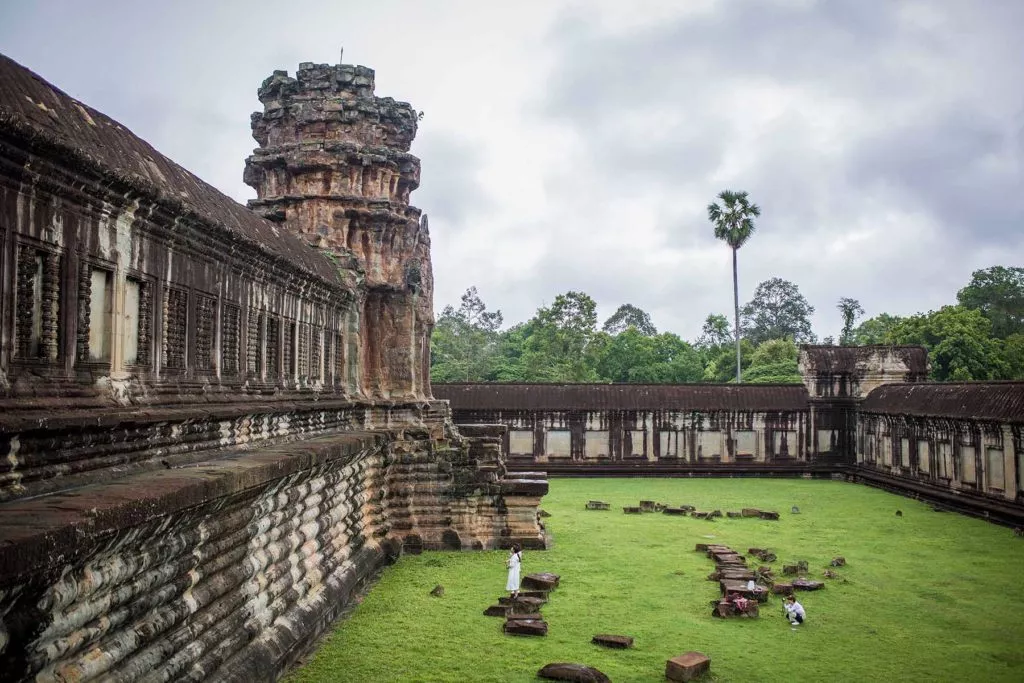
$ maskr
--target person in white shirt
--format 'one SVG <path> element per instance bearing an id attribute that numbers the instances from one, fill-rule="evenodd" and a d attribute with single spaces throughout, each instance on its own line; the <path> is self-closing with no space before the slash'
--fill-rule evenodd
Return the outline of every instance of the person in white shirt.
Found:
<path id="1" fill-rule="evenodd" d="M 795 596 L 789 595 L 786 599 L 784 606 L 786 616 L 793 627 L 803 623 L 806 616 L 805 610 L 801 604 L 797 602 Z"/>
<path id="2" fill-rule="evenodd" d="M 513 599 L 517 598 L 520 586 L 520 571 L 522 559 L 521 547 L 517 544 L 513 544 L 510 555 L 506 563 L 508 570 L 508 576 L 506 586 L 506 590 L 510 591 Z"/>

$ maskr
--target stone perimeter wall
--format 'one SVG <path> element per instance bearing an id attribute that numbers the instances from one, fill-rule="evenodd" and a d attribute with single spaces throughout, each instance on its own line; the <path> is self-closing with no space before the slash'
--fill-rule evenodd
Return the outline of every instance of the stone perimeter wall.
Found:
<path id="1" fill-rule="evenodd" d="M 943 505 L 1008 524 L 1024 524 L 1024 382 L 929 383 L 927 355 L 922 347 L 803 347 L 799 358 L 805 385 L 674 385 L 568 385 L 462 384 L 434 385 L 435 395 L 450 402 L 456 423 L 493 420 L 509 427 L 506 447 L 511 468 L 540 469 L 561 475 L 776 476 L 821 476 L 845 478 L 932 500 Z"/>
<path id="2" fill-rule="evenodd" d="M 259 217 L 176 165 L 111 119 L 64 94 L 5 57 L 0 56 L 0 673 L 2 680 L 83 681 L 273 680 L 336 616 L 357 584 L 404 551 L 508 547 L 513 542 L 544 548 L 536 507 L 548 487 L 544 474 L 507 475 L 502 451 L 503 426 L 483 425 L 455 430 L 447 405 L 433 400 L 422 370 L 432 319 L 426 225 L 416 210 L 401 207 L 400 230 L 411 230 L 417 242 L 404 257 L 394 239 L 388 259 L 419 264 L 397 281 L 373 276 L 379 260 L 371 239 L 359 250 L 309 241 L 309 234 Z M 359 90 L 363 110 L 373 110 L 372 88 Z"/>

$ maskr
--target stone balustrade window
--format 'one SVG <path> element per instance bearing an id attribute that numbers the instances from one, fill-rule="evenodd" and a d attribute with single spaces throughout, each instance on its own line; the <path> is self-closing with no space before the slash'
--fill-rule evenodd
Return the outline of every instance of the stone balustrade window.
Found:
<path id="1" fill-rule="evenodd" d="M 144 280 L 128 277 L 125 283 L 125 297 L 123 315 L 124 327 L 122 348 L 125 366 L 147 366 L 150 362 L 152 311 L 152 285 Z"/>
<path id="2" fill-rule="evenodd" d="M 59 254 L 35 248 L 31 245 L 19 244 L 17 250 L 15 305 L 16 315 L 14 351 L 16 358 L 54 360 L 58 357 L 58 304 L 60 261 Z"/>
<path id="3" fill-rule="evenodd" d="M 247 320 L 246 341 L 246 352 L 247 374 L 252 377 L 261 377 L 263 370 L 263 351 L 265 343 L 266 315 L 254 309 L 249 309 Z"/>
<path id="4" fill-rule="evenodd" d="M 346 375 L 345 366 L 346 360 L 344 335 L 340 332 L 335 332 L 334 337 L 335 341 L 334 346 L 334 354 L 335 382 L 340 383 L 344 382 Z"/>
<path id="5" fill-rule="evenodd" d="M 194 368 L 198 370 L 214 370 L 216 319 L 216 299 L 212 297 L 203 295 L 196 295 L 195 352 Z"/>
<path id="6" fill-rule="evenodd" d="M 280 375 L 280 342 L 281 320 L 276 316 L 268 316 L 266 328 L 266 380 L 276 382 Z"/>
<path id="7" fill-rule="evenodd" d="M 318 326 L 312 326 L 310 353 L 310 377 L 315 380 L 324 380 L 324 369 L 322 360 L 324 343 L 323 340 L 323 329 Z"/>
<path id="8" fill-rule="evenodd" d="M 78 280 L 78 325 L 76 345 L 78 361 L 89 363 L 109 362 L 111 357 L 112 310 L 113 302 L 113 274 L 110 270 L 97 267 L 87 262 L 82 262 Z"/>
<path id="9" fill-rule="evenodd" d="M 283 335 L 284 333 L 282 356 L 282 368 L 285 379 L 290 380 L 294 379 L 295 375 L 295 355 L 296 333 L 296 326 L 295 322 L 286 320 L 283 326 Z"/>
<path id="10" fill-rule="evenodd" d="M 309 323 L 298 323 L 298 374 L 300 378 L 306 379 L 312 376 L 310 361 L 311 361 L 310 351 L 311 339 L 311 327 Z"/>
<path id="11" fill-rule="evenodd" d="M 221 337 L 221 374 L 230 376 L 237 375 L 240 369 L 239 364 L 240 342 L 240 306 L 225 302 L 222 306 Z"/>
<path id="12" fill-rule="evenodd" d="M 175 370 L 182 370 L 186 368 L 187 348 L 188 292 L 182 289 L 170 287 L 166 290 L 164 309 L 163 366 L 168 369 Z"/>

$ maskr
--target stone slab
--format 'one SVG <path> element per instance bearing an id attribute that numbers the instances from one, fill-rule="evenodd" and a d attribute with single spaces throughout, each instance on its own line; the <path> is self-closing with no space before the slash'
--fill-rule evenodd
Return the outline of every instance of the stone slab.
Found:
<path id="1" fill-rule="evenodd" d="M 559 586 L 560 576 L 552 573 L 545 572 L 530 574 L 522 578 L 521 584 L 523 588 L 534 590 L 541 590 L 550 591 Z"/>
<path id="2" fill-rule="evenodd" d="M 631 636 L 607 634 L 597 634 L 592 637 L 592 643 L 615 649 L 623 649 L 630 648 L 634 645 L 634 640 Z"/>
<path id="3" fill-rule="evenodd" d="M 505 605 L 491 605 L 482 613 L 486 616 L 495 616 L 506 617 L 511 609 Z"/>
<path id="4" fill-rule="evenodd" d="M 690 651 L 667 660 L 666 665 L 665 676 L 669 681 L 686 682 L 695 680 L 709 671 L 711 662 L 710 658 L 700 652 Z"/>
<path id="5" fill-rule="evenodd" d="M 607 675 L 597 669 L 582 664 L 572 663 L 550 663 L 541 668 L 537 673 L 538 677 L 549 680 L 568 681 L 578 683 L 612 683 Z"/>
<path id="6" fill-rule="evenodd" d="M 503 629 L 505 633 L 511 635 L 534 636 L 547 636 L 548 625 L 545 621 L 538 619 L 522 620 L 507 620 L 504 625 Z"/>

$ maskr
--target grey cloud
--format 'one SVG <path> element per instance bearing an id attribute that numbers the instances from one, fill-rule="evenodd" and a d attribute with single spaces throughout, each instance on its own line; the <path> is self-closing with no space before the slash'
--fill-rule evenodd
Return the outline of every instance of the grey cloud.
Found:
<path id="1" fill-rule="evenodd" d="M 422 168 L 421 187 L 413 195 L 413 204 L 426 207 L 434 224 L 439 225 L 443 224 L 446 230 L 456 233 L 472 228 L 470 218 L 487 211 L 495 205 L 480 177 L 484 161 L 478 149 L 467 141 L 459 139 L 456 135 L 432 128 L 428 128 L 420 133 L 413 150 L 421 158 Z"/>

